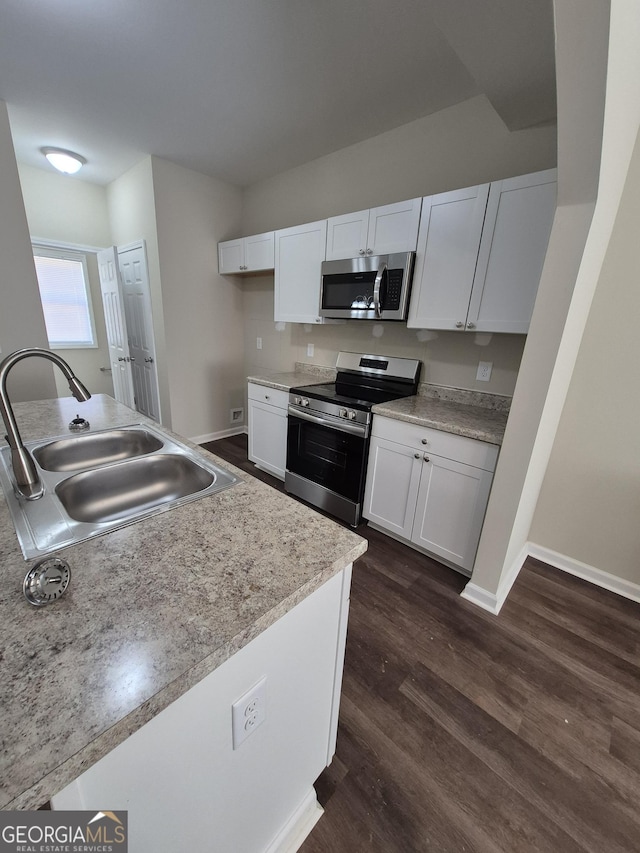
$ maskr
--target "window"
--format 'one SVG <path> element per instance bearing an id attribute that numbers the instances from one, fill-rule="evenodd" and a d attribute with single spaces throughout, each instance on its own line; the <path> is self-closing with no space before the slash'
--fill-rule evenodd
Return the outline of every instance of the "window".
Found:
<path id="1" fill-rule="evenodd" d="M 49 343 L 52 349 L 93 347 L 97 346 L 89 288 L 86 255 L 77 251 L 34 245 L 33 249 L 35 265 Z"/>

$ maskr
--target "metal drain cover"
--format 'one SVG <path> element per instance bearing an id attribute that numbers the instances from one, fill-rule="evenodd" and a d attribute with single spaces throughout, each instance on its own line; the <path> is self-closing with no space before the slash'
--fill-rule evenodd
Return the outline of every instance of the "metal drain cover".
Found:
<path id="1" fill-rule="evenodd" d="M 58 557 L 46 557 L 35 564 L 26 575 L 23 584 L 23 590 L 25 597 L 29 603 L 35 606 L 42 606 L 50 603 L 60 598 L 69 586 L 71 573 L 68 563 Z"/>

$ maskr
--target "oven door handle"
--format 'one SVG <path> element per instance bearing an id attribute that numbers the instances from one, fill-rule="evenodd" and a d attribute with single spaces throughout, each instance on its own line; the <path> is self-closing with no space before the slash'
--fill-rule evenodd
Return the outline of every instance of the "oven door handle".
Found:
<path id="1" fill-rule="evenodd" d="M 295 408 L 289 405 L 288 410 L 288 414 L 294 417 L 334 429 L 339 431 L 366 438 L 368 433 L 368 425 L 354 424 L 347 421 L 341 422 L 332 421 Z"/>

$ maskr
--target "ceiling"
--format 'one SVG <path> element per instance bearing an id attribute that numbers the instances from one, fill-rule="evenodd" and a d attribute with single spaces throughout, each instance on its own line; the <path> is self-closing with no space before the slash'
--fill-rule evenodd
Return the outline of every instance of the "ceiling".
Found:
<path id="1" fill-rule="evenodd" d="M 18 161 L 47 169 L 39 148 L 44 145 L 68 148 L 88 158 L 81 178 L 101 184 L 110 182 L 150 153 L 241 187 L 483 93 L 511 131 L 555 119 L 553 0 L 228 0 L 4 0 L 0 33 L 0 98 L 7 102 Z"/>

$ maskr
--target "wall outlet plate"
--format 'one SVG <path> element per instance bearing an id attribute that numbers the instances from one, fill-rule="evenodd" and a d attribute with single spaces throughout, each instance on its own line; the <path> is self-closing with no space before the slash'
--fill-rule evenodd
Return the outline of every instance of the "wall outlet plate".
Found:
<path id="1" fill-rule="evenodd" d="M 493 363 L 480 361 L 477 370 L 476 379 L 480 381 L 489 381 L 491 377 Z"/>
<path id="2" fill-rule="evenodd" d="M 232 728 L 233 750 L 237 749 L 266 719 L 266 675 L 249 690 L 232 704 Z"/>
<path id="3" fill-rule="evenodd" d="M 307 347 L 307 357 L 313 357 L 314 355 L 314 344 L 308 342 Z"/>
<path id="4" fill-rule="evenodd" d="M 243 423 L 244 419 L 244 408 L 232 408 L 230 411 L 230 423 L 235 424 L 239 423 Z"/>

